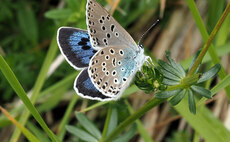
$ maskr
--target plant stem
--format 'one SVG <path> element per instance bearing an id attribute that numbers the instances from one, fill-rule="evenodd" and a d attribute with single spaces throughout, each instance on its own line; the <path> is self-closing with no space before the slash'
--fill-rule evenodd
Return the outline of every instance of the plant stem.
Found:
<path id="1" fill-rule="evenodd" d="M 108 130 L 109 122 L 111 118 L 112 108 L 111 104 L 110 104 L 107 114 L 107 115 L 104 127 L 102 135 L 101 141 L 103 141 L 107 134 Z"/>
<path id="2" fill-rule="evenodd" d="M 59 139 L 60 139 L 62 142 L 65 135 L 66 131 L 65 126 L 69 121 L 71 114 L 75 105 L 79 98 L 78 96 L 74 94 L 74 95 L 69 104 L 65 112 L 64 117 L 63 117 L 61 122 L 57 130 L 57 134 Z"/>
<path id="3" fill-rule="evenodd" d="M 147 102 L 144 106 L 140 108 L 130 116 L 124 121 L 115 129 L 104 139 L 104 142 L 108 142 L 111 141 L 118 136 L 118 134 L 122 132 L 127 126 L 131 124 L 136 120 L 142 116 L 148 111 L 152 109 L 154 107 L 164 102 L 167 99 L 161 99 L 153 98 L 153 99 Z"/>
<path id="4" fill-rule="evenodd" d="M 208 50 L 209 46 L 211 45 L 212 41 L 214 38 L 216 34 L 220 28 L 226 17 L 230 11 L 230 2 L 229 2 L 224 12 L 216 25 L 211 34 L 208 40 L 201 51 L 197 59 L 193 65 L 191 69 L 187 75 L 188 76 L 190 76 L 195 73 L 195 72 L 197 68 L 201 62 L 203 58 Z"/>

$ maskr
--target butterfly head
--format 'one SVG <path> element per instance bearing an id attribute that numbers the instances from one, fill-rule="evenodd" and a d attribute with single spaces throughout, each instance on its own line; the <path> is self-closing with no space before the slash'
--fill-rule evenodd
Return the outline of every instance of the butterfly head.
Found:
<path id="1" fill-rule="evenodd" d="M 144 49 L 144 46 L 143 45 L 139 43 L 138 46 L 139 47 L 142 49 Z"/>

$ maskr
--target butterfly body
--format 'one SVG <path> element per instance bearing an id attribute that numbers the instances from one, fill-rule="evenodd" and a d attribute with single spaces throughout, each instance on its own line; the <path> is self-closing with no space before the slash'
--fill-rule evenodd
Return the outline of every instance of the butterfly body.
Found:
<path id="1" fill-rule="evenodd" d="M 94 0 L 87 0 L 86 12 L 87 22 L 88 31 L 82 30 L 81 29 L 64 27 L 59 28 L 57 38 L 60 49 L 65 58 L 74 68 L 78 70 L 82 70 L 81 72 L 75 80 L 74 87 L 75 91 L 81 96 L 85 98 L 96 100 L 104 101 L 113 100 L 117 100 L 121 96 L 124 91 L 129 85 L 133 78 L 135 74 L 141 67 L 148 57 L 144 55 L 144 49 L 138 46 L 129 34 L 116 22 L 114 18 L 110 16 L 108 12 L 100 5 Z"/>

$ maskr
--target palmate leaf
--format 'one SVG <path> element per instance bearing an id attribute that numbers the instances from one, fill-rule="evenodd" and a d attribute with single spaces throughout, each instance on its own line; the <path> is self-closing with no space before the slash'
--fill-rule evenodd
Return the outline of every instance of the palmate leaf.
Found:
<path id="1" fill-rule="evenodd" d="M 179 71 L 173 67 L 171 66 L 173 65 L 168 64 L 168 63 L 161 60 L 158 60 L 158 63 L 163 69 L 168 71 L 180 78 L 181 78 L 181 75 Z"/>
<path id="2" fill-rule="evenodd" d="M 164 75 L 164 77 L 170 79 L 174 81 L 179 81 L 182 79 L 177 76 L 166 70 L 161 69 L 161 71 Z"/>
<path id="3" fill-rule="evenodd" d="M 178 83 L 180 82 L 176 81 L 170 79 L 164 78 L 162 82 L 164 84 L 170 86 L 180 84 Z"/>
<path id="4" fill-rule="evenodd" d="M 199 49 L 196 53 L 192 60 L 192 61 L 188 70 L 192 70 L 191 69 L 197 58 L 200 53 L 201 49 Z M 199 67 L 196 69 L 199 70 Z"/>
<path id="5" fill-rule="evenodd" d="M 171 97 L 172 96 L 177 95 L 181 90 L 182 89 L 177 89 L 179 90 L 167 91 L 159 92 L 155 94 L 155 97 L 158 98 L 162 99 Z"/>
<path id="6" fill-rule="evenodd" d="M 76 111 L 75 114 L 76 117 L 82 126 L 91 134 L 96 138 L 99 140 L 101 138 L 101 134 L 97 127 L 83 114 Z"/>
<path id="7" fill-rule="evenodd" d="M 115 140 L 112 142 L 127 142 L 135 135 L 137 128 L 137 127 L 135 124 L 128 130 L 129 131 Z"/>
<path id="8" fill-rule="evenodd" d="M 67 131 L 74 135 L 82 140 L 89 142 L 98 142 L 98 140 L 94 137 L 85 131 L 82 130 L 78 128 L 73 126 L 67 125 L 66 127 Z"/>
<path id="9" fill-rule="evenodd" d="M 213 98 L 212 97 L 211 95 L 211 91 L 199 86 L 193 85 L 191 87 L 193 91 L 194 91 L 200 95 L 201 95 L 209 99 Z"/>
<path id="10" fill-rule="evenodd" d="M 169 101 L 173 106 L 177 105 L 183 98 L 185 95 L 187 91 L 185 90 L 187 89 L 183 89 L 178 95 L 176 95 L 171 99 Z"/>
<path id="11" fill-rule="evenodd" d="M 195 101 L 193 93 L 189 88 L 188 91 L 188 99 L 189 109 L 191 113 L 196 114 L 196 108 Z"/>
<path id="12" fill-rule="evenodd" d="M 221 65 L 220 64 L 216 64 L 216 65 L 211 68 L 211 69 L 204 73 L 198 81 L 197 83 L 200 83 L 206 81 L 211 78 L 215 76 L 219 71 L 221 69 Z"/>
<path id="13" fill-rule="evenodd" d="M 182 77 L 185 77 L 186 74 L 182 66 L 178 63 L 177 63 L 171 58 L 170 53 L 171 52 L 166 52 L 166 57 L 172 66 L 173 67 L 180 73 Z"/>

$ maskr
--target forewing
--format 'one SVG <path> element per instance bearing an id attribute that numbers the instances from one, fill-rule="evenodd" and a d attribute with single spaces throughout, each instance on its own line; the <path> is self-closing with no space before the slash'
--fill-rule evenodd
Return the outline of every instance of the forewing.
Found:
<path id="1" fill-rule="evenodd" d="M 109 46 L 111 47 L 114 46 L 121 46 L 125 45 L 125 46 L 133 48 L 135 50 L 139 49 L 138 48 L 135 42 L 126 30 L 111 16 L 110 15 L 103 7 L 94 0 L 88 0 L 87 3 L 86 13 L 88 30 L 90 36 L 90 40 L 93 47 L 93 48 L 98 49 Z"/>
<path id="2" fill-rule="evenodd" d="M 74 84 L 74 88 L 78 95 L 82 96 L 81 97 L 93 100 L 106 101 L 112 100 L 116 100 L 116 98 L 114 98 L 107 96 L 104 95 L 99 91 L 95 87 L 91 81 L 91 79 L 89 77 L 88 73 L 87 68 L 82 71 L 81 72 L 76 79 Z"/>
<path id="3" fill-rule="evenodd" d="M 57 38 L 58 44 L 61 51 L 65 58 L 70 64 L 72 66 L 76 69 L 80 69 L 83 68 L 88 67 L 89 63 L 89 62 L 92 57 L 97 51 L 98 50 L 93 49 L 91 45 L 87 31 L 78 29 L 76 28 L 65 27 L 61 27 L 60 29 L 59 27 Z"/>
<path id="4" fill-rule="evenodd" d="M 96 88 L 100 91 L 106 96 L 114 97 L 119 98 L 123 91 L 127 88 L 136 72 L 138 70 L 136 61 L 134 60 L 135 54 L 131 48 L 125 47 L 107 47 L 98 51 L 93 57 L 90 62 L 89 69 L 88 68 L 89 75 L 92 81 Z"/>

